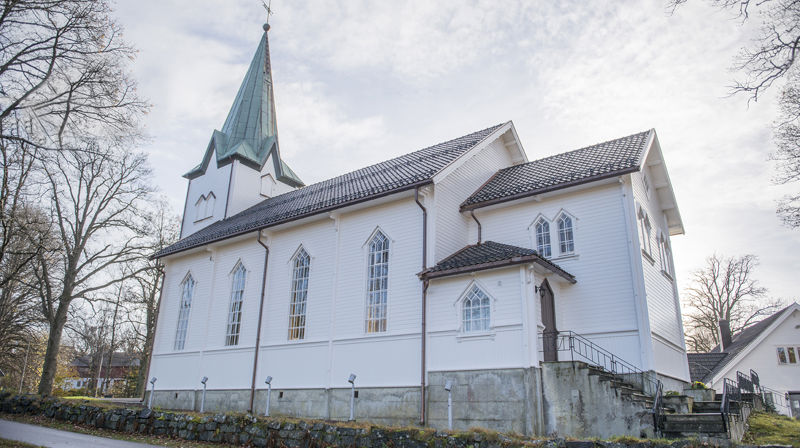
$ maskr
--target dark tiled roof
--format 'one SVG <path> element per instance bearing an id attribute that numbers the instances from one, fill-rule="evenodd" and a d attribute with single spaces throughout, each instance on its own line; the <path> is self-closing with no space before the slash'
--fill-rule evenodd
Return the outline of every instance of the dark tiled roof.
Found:
<path id="1" fill-rule="evenodd" d="M 640 133 L 507 168 L 499 171 L 477 191 L 464 201 L 461 206 L 462 210 L 472 209 L 498 202 L 502 202 L 555 190 L 608 177 L 638 170 L 653 129 Z"/>
<path id="2" fill-rule="evenodd" d="M 720 352 L 719 346 L 714 347 L 709 353 L 689 353 L 689 370 L 693 381 L 707 381 L 720 372 L 743 350 L 754 341 L 788 309 L 796 305 L 792 304 L 770 316 L 749 326 L 731 337 L 731 345 L 726 348 L 724 352 Z M 712 371 L 706 371 L 701 380 L 695 380 L 695 374 L 692 370 L 692 360 L 702 355 L 702 356 L 708 356 L 707 360 L 718 359 L 716 363 L 708 369 Z M 709 367 L 706 363 L 705 367 Z"/>
<path id="3" fill-rule="evenodd" d="M 139 358 L 131 354 L 117 352 L 112 355 L 112 367 L 125 366 L 138 366 L 140 362 Z M 87 355 L 76 357 L 70 365 L 78 367 L 86 367 L 90 365 L 91 361 L 91 357 Z M 108 360 L 107 355 L 103 360 L 103 366 L 107 366 Z"/>
<path id="4" fill-rule="evenodd" d="M 555 264 L 544 258 L 539 256 L 535 250 L 516 246 L 498 243 L 491 241 L 487 241 L 479 244 L 467 246 L 439 262 L 439 263 L 420 274 L 424 277 L 433 277 L 441 275 L 461 273 L 519 263 L 536 262 L 561 275 L 570 281 L 574 282 L 574 277 Z"/>
<path id="5" fill-rule="evenodd" d="M 691 382 L 699 381 L 704 382 L 707 375 L 712 372 L 715 367 L 727 356 L 727 353 L 687 353 Z"/>
<path id="6" fill-rule="evenodd" d="M 450 163 L 474 147 L 504 124 L 500 124 L 462 137 L 414 152 L 265 200 L 233 216 L 210 225 L 153 255 L 158 258 L 227 238 L 371 199 L 409 189 L 430 182 L 433 176 Z"/>

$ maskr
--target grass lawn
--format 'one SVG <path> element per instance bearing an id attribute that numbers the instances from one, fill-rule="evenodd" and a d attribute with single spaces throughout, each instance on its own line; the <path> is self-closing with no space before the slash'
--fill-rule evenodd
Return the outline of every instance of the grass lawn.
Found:
<path id="1" fill-rule="evenodd" d="M 751 415 L 749 419 L 749 428 L 743 439 L 744 443 L 760 445 L 780 444 L 785 445 L 791 445 L 796 448 L 800 448 L 800 420 L 796 420 L 785 416 L 774 414 L 758 412 Z"/>
<path id="2" fill-rule="evenodd" d="M 0 438 L 0 448 L 41 448 L 33 445 L 21 442 L 10 440 Z"/>
<path id="3" fill-rule="evenodd" d="M 226 444 L 197 442 L 171 438 L 127 433 L 79 425 L 52 419 L 41 416 L 35 416 L 15 414 L 0 414 L 0 418 L 23 423 L 34 424 L 39 426 L 97 436 L 168 447 L 179 448 L 183 447 L 188 448 L 218 448 L 232 446 Z M 11 447 L 28 447 L 32 446 L 20 442 L 12 441 L 5 441 L 0 438 L 0 448 Z M 11 444 L 4 445 L 4 441 Z"/>

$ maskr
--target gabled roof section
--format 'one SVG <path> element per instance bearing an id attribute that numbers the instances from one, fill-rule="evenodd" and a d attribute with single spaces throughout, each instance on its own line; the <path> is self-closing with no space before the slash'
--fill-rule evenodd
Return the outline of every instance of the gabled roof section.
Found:
<path id="1" fill-rule="evenodd" d="M 496 132 L 506 124 L 501 124 L 389 160 L 267 199 L 235 215 L 212 224 L 185 238 L 155 254 L 153 258 L 159 258 L 213 242 L 325 212 L 407 190 L 431 183 L 434 175 L 477 145 L 490 138 L 496 138 Z"/>
<path id="2" fill-rule="evenodd" d="M 688 362 L 690 373 L 690 378 L 692 382 L 699 381 L 704 382 L 707 375 L 713 372 L 714 368 L 727 356 L 727 353 L 687 353 Z"/>
<path id="3" fill-rule="evenodd" d="M 260 171 L 272 153 L 275 172 L 279 180 L 293 187 L 299 187 L 305 185 L 298 177 L 280 158 L 273 86 L 272 80 L 268 36 L 268 25 L 265 25 L 265 31 L 221 131 L 214 131 L 201 164 L 186 173 L 184 177 L 192 179 L 204 174 L 211 160 L 211 155 L 216 152 L 216 163 L 220 166 L 237 159 L 256 170 Z"/>
<path id="4" fill-rule="evenodd" d="M 656 131 L 652 129 L 624 137 L 507 168 L 500 170 L 488 181 L 461 204 L 461 211 L 470 210 L 498 203 L 517 199 L 637 171 L 641 168 L 643 158 Z"/>
<path id="5" fill-rule="evenodd" d="M 571 283 L 576 283 L 575 277 L 565 271 L 559 266 L 540 256 L 535 250 L 491 241 L 487 241 L 478 244 L 467 246 L 444 259 L 434 266 L 420 273 L 420 278 L 427 279 L 455 275 L 484 270 L 510 266 L 518 264 L 533 263 L 538 264 L 559 275 Z"/>
<path id="6" fill-rule="evenodd" d="M 761 339 L 769 334 L 771 328 L 774 328 L 795 310 L 800 310 L 798 303 L 793 303 L 768 317 L 743 329 L 732 337 L 732 343 L 721 353 L 719 345 L 710 351 L 707 355 L 716 355 L 722 358 L 719 361 L 704 377 L 703 381 L 710 381 L 725 370 L 726 366 L 730 365 L 740 354 L 743 354 L 756 346 Z"/>

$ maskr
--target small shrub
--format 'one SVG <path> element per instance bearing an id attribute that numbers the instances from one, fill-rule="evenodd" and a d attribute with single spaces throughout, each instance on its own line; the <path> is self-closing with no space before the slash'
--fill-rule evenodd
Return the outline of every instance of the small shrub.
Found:
<path id="1" fill-rule="evenodd" d="M 681 394 L 680 392 L 672 390 L 668 391 L 664 394 L 667 397 L 680 396 Z"/>
<path id="2" fill-rule="evenodd" d="M 692 383 L 691 389 L 696 390 L 707 390 L 708 388 L 705 384 L 699 381 L 696 381 Z"/>

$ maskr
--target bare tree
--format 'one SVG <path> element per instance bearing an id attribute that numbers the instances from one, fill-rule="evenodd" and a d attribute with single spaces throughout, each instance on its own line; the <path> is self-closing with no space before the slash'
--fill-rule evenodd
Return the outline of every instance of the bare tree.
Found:
<path id="1" fill-rule="evenodd" d="M 735 333 L 777 310 L 780 302 L 766 300 L 767 289 L 761 286 L 753 276 L 753 272 L 759 263 L 755 255 L 725 258 L 716 255 L 706 258 L 706 266 L 693 272 L 691 285 L 684 295 L 685 305 L 684 322 L 687 328 L 686 338 L 690 351 L 708 352 L 719 343 L 719 320 L 725 319 L 730 323 L 731 331 Z"/>
<path id="2" fill-rule="evenodd" d="M 89 298 L 93 294 L 132 277 L 137 272 L 128 272 L 122 276 L 111 275 L 113 268 L 143 256 L 141 218 L 136 211 L 142 207 L 150 191 L 147 181 L 149 172 L 144 155 L 130 152 L 123 148 L 104 148 L 94 144 L 86 151 L 50 152 L 42 165 L 49 187 L 55 225 L 56 243 L 54 249 L 58 255 L 53 261 L 41 257 L 35 272 L 43 315 L 50 327 L 48 343 L 39 391 L 43 396 L 51 392 L 61 338 L 71 304 L 77 298 Z"/>
<path id="3" fill-rule="evenodd" d="M 706 0 L 714 6 L 731 11 L 744 22 L 756 15 L 761 21 L 760 31 L 753 44 L 741 50 L 735 60 L 734 69 L 744 77 L 734 82 L 731 93 L 742 93 L 748 95 L 750 100 L 757 101 L 762 93 L 779 81 L 783 81 L 779 100 L 780 114 L 773 128 L 777 151 L 770 157 L 778 163 L 775 182 L 781 184 L 800 182 L 800 76 L 796 63 L 800 55 L 800 0 Z M 785 224 L 794 228 L 800 227 L 800 192 L 785 196 L 779 203 L 777 212 Z M 673 10 L 689 0 L 669 0 L 668 4 Z"/>
<path id="4" fill-rule="evenodd" d="M 80 148 L 79 141 L 86 137 L 115 139 L 135 136 L 138 119 L 148 106 L 136 95 L 135 83 L 126 72 L 126 65 L 136 51 L 121 39 L 119 26 L 111 19 L 109 3 L 104 0 L 5 0 L 0 11 L 0 139 L 9 142 L 19 142 L 45 149 Z M 18 126 L 19 122 L 28 122 L 29 126 Z"/>
<path id="5" fill-rule="evenodd" d="M 136 261 L 143 269 L 139 269 L 131 288 L 128 303 L 134 307 L 128 315 L 128 321 L 132 324 L 131 328 L 138 340 L 141 347 L 139 354 L 140 364 L 136 384 L 136 395 L 141 394 L 144 390 L 148 372 L 147 368 L 153 345 L 160 294 L 163 283 L 163 272 L 162 267 L 157 260 L 145 258 Z M 155 253 L 178 240 L 179 234 L 179 218 L 169 206 L 166 199 L 162 199 L 154 202 L 147 215 L 146 240 L 148 249 L 151 254 Z"/>

